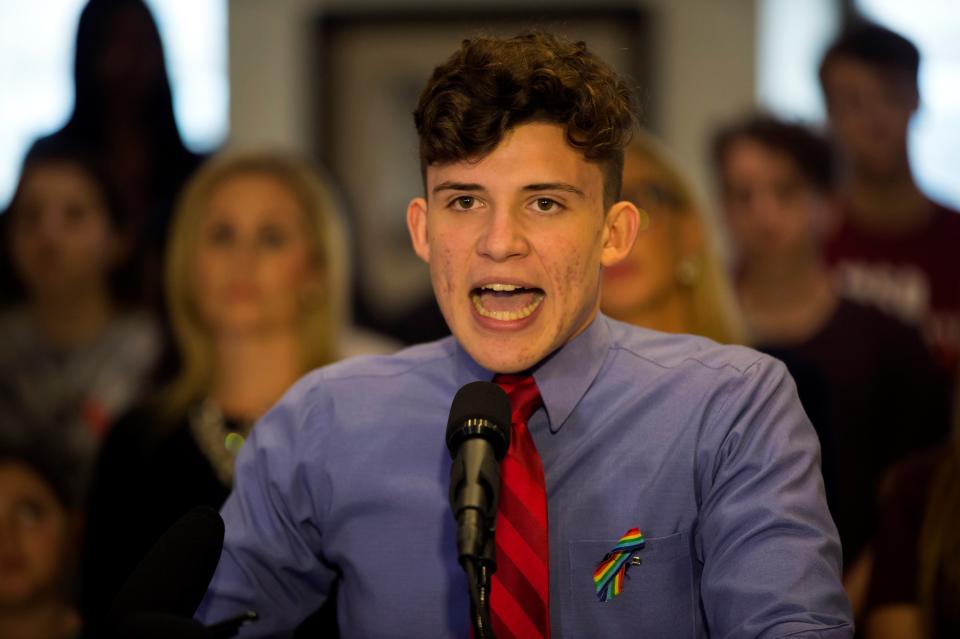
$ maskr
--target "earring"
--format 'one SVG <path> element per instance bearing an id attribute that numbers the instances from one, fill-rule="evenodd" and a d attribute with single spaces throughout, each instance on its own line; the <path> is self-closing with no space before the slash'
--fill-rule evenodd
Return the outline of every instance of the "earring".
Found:
<path id="1" fill-rule="evenodd" d="M 700 269 L 696 261 L 688 256 L 679 261 L 676 268 L 675 276 L 677 280 L 682 286 L 691 287 L 697 283 L 700 275 Z"/>

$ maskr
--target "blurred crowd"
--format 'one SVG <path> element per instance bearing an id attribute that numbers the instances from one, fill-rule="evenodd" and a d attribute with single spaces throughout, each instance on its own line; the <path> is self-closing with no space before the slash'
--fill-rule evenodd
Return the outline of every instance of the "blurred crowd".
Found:
<path id="1" fill-rule="evenodd" d="M 0 217 L 0 564 L 0 637 L 53 638 L 95 636 L 115 592 L 160 534 L 194 505 L 221 506 L 231 488 L 234 458 L 259 417 L 306 371 L 351 355 L 391 353 L 402 344 L 352 325 L 347 227 L 336 187 L 321 169 L 280 149 L 198 156 L 183 146 L 175 121 L 158 26 L 142 0 L 90 0 L 79 20 L 75 63 L 76 105 L 65 127 L 35 142 L 25 157 L 12 203 Z M 843 543 L 845 586 L 856 613 L 859 637 L 960 637 L 960 406 L 960 214 L 928 199 L 914 183 L 907 152 L 908 125 L 919 104 L 917 48 L 897 33 L 859 22 L 840 35 L 822 59 L 820 78 L 829 117 L 827 133 L 755 112 L 721 125 L 703 147 L 711 152 L 717 197 L 712 204 L 695 191 L 668 147 L 647 133 L 638 131 L 626 154 L 623 195 L 641 208 L 641 232 L 629 259 L 603 273 L 601 310 L 616 319 L 661 331 L 694 333 L 763 350 L 786 363 L 820 441 L 825 494 Z M 297 636 L 336 636 L 333 610 L 320 609 Z"/>

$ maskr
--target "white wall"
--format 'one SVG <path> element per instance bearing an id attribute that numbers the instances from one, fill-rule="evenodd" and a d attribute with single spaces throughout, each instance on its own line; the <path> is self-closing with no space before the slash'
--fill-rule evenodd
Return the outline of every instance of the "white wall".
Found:
<path id="1" fill-rule="evenodd" d="M 660 125 L 656 131 L 675 152 L 698 186 L 703 190 L 710 182 L 710 171 L 706 162 L 709 139 L 718 123 L 740 115 L 755 104 L 756 32 L 756 10 L 754 0 L 649 0 L 643 4 L 654 10 L 662 21 L 657 49 L 660 53 L 654 67 L 657 75 L 657 109 Z"/>
<path id="2" fill-rule="evenodd" d="M 657 32 L 657 58 L 654 62 L 655 86 L 650 88 L 658 119 L 658 130 L 702 189 L 710 177 L 704 162 L 706 145 L 713 127 L 721 119 L 737 115 L 754 103 L 755 87 L 756 0 L 638 0 L 653 11 Z M 410 8 L 410 3 L 396 0 L 230 0 L 231 139 L 238 146 L 276 144 L 302 153 L 309 150 L 311 82 L 309 76 L 310 42 L 313 19 L 324 8 Z M 450 0 L 432 0 L 416 4 L 425 9 L 463 6 Z M 531 2 L 532 7 L 578 6 L 585 3 L 553 0 L 550 4 Z M 517 0 L 490 2 L 472 6 L 517 6 Z"/>

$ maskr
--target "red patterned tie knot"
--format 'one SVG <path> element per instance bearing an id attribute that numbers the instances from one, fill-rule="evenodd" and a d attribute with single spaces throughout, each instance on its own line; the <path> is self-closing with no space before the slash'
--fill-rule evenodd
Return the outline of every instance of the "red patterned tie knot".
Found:
<path id="1" fill-rule="evenodd" d="M 543 404 L 540 392 L 532 375 L 497 374 L 494 378 L 494 382 L 506 392 L 510 401 L 514 422 L 521 421 L 526 423 L 532 415 Z"/>

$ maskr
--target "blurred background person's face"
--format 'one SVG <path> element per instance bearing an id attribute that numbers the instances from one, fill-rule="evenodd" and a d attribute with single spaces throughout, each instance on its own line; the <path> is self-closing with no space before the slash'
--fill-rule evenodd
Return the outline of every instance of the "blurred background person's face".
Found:
<path id="1" fill-rule="evenodd" d="M 68 556 L 71 528 L 67 512 L 48 485 L 29 467 L 17 461 L 2 461 L 0 465 L 0 610 L 25 606 L 46 598 L 58 596 Z"/>
<path id="2" fill-rule="evenodd" d="M 910 81 L 895 72 L 883 70 L 855 60 L 840 58 L 831 63 L 825 78 L 827 104 L 832 130 L 847 157 L 853 164 L 856 171 L 874 179 L 882 179 L 894 176 L 907 168 L 907 140 L 909 123 L 918 105 L 918 97 Z"/>
<path id="3" fill-rule="evenodd" d="M 56 299 L 87 293 L 96 287 L 106 286 L 108 274 L 120 251 L 120 240 L 111 225 L 102 195 L 94 182 L 81 168 L 67 162 L 43 164 L 31 168 L 24 177 L 21 194 L 12 213 L 11 252 L 18 275 L 31 296 L 36 299 Z"/>
<path id="4" fill-rule="evenodd" d="M 818 240 L 829 222 L 830 209 L 828 197 L 815 189 L 786 154 L 748 139 L 742 139 L 732 143 L 724 156 L 722 171 L 724 206 L 732 238 L 737 247 L 741 263 L 758 265 L 784 263 L 806 258 L 817 251 Z"/>
<path id="5" fill-rule="evenodd" d="M 684 209 L 681 197 L 669 177 L 659 166 L 642 155 L 628 151 L 625 158 L 622 198 L 635 204 L 641 211 L 641 222 L 636 242 L 629 256 L 618 264 L 603 271 L 601 310 L 612 317 L 626 320 L 633 316 L 656 308 L 683 294 L 683 287 L 677 276 L 678 265 L 682 259 L 690 257 L 695 251 L 697 218 L 695 213 Z"/>
<path id="6" fill-rule="evenodd" d="M 305 215 L 297 199 L 281 181 L 269 175 L 249 173 L 226 178 L 212 190 L 201 226 L 196 263 L 196 300 L 202 319 L 215 335 L 261 334 L 290 330 L 297 326 L 303 305 L 311 296 L 318 295 L 319 278 L 311 252 Z"/>

